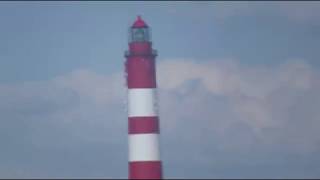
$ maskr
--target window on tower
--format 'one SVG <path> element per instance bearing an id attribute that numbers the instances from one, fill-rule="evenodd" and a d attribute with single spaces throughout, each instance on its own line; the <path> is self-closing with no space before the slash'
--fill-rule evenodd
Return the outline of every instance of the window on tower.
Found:
<path id="1" fill-rule="evenodd" d="M 148 28 L 131 28 L 130 37 L 130 41 L 133 42 L 137 42 L 150 41 L 149 31 Z"/>

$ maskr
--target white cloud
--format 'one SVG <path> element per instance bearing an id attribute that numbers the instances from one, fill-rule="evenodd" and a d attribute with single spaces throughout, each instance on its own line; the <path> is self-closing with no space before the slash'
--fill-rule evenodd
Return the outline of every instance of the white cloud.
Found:
<path id="1" fill-rule="evenodd" d="M 225 125 L 220 127 L 215 125 L 214 129 L 225 129 L 238 121 L 245 123 L 251 127 L 257 137 L 266 142 L 277 143 L 277 136 L 270 139 L 269 134 L 264 129 L 273 128 L 283 132 L 279 133 L 287 137 L 292 136 L 287 129 L 294 128 L 299 124 L 290 125 L 290 114 L 294 112 L 290 109 L 293 106 L 303 109 L 311 108 L 311 102 L 306 101 L 302 103 L 298 101 L 300 96 L 320 96 L 310 93 L 312 90 L 319 89 L 319 74 L 307 64 L 300 60 L 291 61 L 278 67 L 244 67 L 231 61 L 212 61 L 204 63 L 197 63 L 196 61 L 168 60 L 159 64 L 159 84 L 160 88 L 174 93 L 182 93 L 188 86 L 183 85 L 193 80 L 199 81 L 201 85 L 199 87 L 203 88 L 208 92 L 207 96 L 218 96 L 226 98 L 231 103 L 228 108 L 232 109 L 236 117 L 234 120 L 226 119 L 224 121 Z M 184 99 L 177 103 L 173 103 L 171 106 L 183 107 L 188 109 L 175 110 L 170 112 L 194 114 L 192 117 L 215 117 L 210 111 L 210 102 L 206 102 L 204 97 L 200 94 L 206 92 L 192 91 L 188 91 L 188 93 L 182 95 Z M 309 137 L 302 138 L 311 143 L 297 143 L 301 140 L 288 139 L 288 143 L 295 146 L 302 146 L 297 148 L 313 150 L 319 148 L 317 144 L 320 140 L 317 136 Z M 314 111 L 313 118 L 320 118 L 320 113 Z M 296 123 L 311 123 L 307 120 L 301 119 Z M 169 121 L 182 121 L 177 124 L 183 123 L 182 120 L 173 115 L 176 118 Z M 198 112 L 196 107 L 207 109 L 207 111 Z M 171 97 L 167 99 L 173 101 L 175 97 Z M 184 107 L 184 103 L 189 103 L 188 107 Z M 200 100 L 200 104 L 193 100 Z M 306 129 L 300 129 L 303 131 L 309 131 Z M 320 121 L 316 123 L 320 126 Z M 229 126 L 225 127 L 226 123 Z"/>
<path id="2" fill-rule="evenodd" d="M 81 97 L 83 96 L 91 98 L 97 103 L 108 103 L 112 102 L 117 101 L 123 97 L 125 91 L 124 87 L 125 85 L 123 73 L 119 73 L 108 76 L 99 75 L 94 72 L 87 70 L 83 69 L 79 69 L 74 71 L 67 75 L 58 77 L 54 79 L 54 83 L 59 87 L 64 88 L 68 88 L 74 90 Z"/>
<path id="3" fill-rule="evenodd" d="M 169 168 L 171 164 L 180 163 L 183 167 L 189 168 L 179 156 L 191 157 L 188 161 L 208 168 L 219 168 L 223 160 L 225 168 L 229 167 L 230 163 L 247 164 L 252 165 L 268 159 L 253 160 L 248 154 L 260 154 L 276 152 L 283 152 L 297 154 L 306 154 L 319 151 L 320 140 L 318 131 L 320 114 L 317 109 L 320 105 L 320 74 L 303 60 L 292 60 L 278 66 L 269 67 L 261 66 L 244 66 L 231 59 L 221 60 L 201 61 L 189 59 L 169 59 L 158 61 L 157 72 L 159 91 L 161 131 L 163 157 Z M 96 145 L 103 144 L 109 148 L 117 147 L 122 150 L 113 150 L 107 153 L 106 157 L 113 160 L 118 159 L 126 160 L 126 153 L 127 115 L 125 110 L 126 90 L 123 72 L 109 75 L 101 75 L 89 70 L 82 69 L 60 76 L 48 81 L 38 82 L 29 82 L 12 85 L 0 85 L 0 108 L 1 120 L 0 125 L 3 129 L 0 134 L 8 149 L 0 157 L 12 159 L 19 151 L 18 147 L 22 146 L 27 150 L 31 151 L 35 148 L 52 150 L 52 154 L 57 154 L 59 149 L 64 149 L 77 152 L 74 148 L 81 147 L 85 144 Z M 113 171 L 112 176 L 120 176 L 127 170 L 124 166 L 121 171 Z M 119 169 L 119 165 L 99 163 L 104 166 L 108 165 L 110 169 Z M 34 168 L 27 171 L 36 172 L 40 167 L 37 163 Z M 95 170 L 79 172 L 91 175 Z M 34 163 L 41 162 L 41 157 L 35 158 Z M 75 170 L 73 175 L 63 172 L 69 177 L 77 174 Z M 91 152 L 82 152 L 88 157 Z M 52 168 L 52 166 L 41 166 L 41 168 Z M 17 150 L 10 152 L 10 147 Z M 26 171 L 21 173 L 30 175 Z M 24 139 L 19 138 L 23 134 Z"/>

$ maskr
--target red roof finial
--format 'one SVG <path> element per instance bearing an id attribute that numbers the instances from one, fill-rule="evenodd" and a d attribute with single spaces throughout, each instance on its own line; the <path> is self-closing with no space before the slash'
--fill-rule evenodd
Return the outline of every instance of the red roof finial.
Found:
<path id="1" fill-rule="evenodd" d="M 149 27 L 147 25 L 143 20 L 139 14 L 137 17 L 137 19 L 132 26 L 132 27 L 136 28 Z"/>

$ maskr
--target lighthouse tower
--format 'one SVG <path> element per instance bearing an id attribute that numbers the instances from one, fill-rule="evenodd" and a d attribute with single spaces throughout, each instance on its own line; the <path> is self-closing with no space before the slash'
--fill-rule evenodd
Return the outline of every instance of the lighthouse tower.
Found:
<path id="1" fill-rule="evenodd" d="M 128 108 L 129 160 L 129 179 L 162 179 L 162 166 L 160 158 L 159 145 L 159 121 L 157 109 L 157 102 L 155 62 L 155 58 L 157 55 L 156 51 L 152 49 L 151 34 L 150 29 L 139 15 L 137 19 L 129 30 L 129 50 L 125 52 L 126 61 L 125 65 L 127 77 L 128 97 Z"/>

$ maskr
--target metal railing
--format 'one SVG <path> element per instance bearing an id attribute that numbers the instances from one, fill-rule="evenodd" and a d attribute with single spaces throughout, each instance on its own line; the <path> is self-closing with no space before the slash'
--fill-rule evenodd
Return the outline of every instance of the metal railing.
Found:
<path id="1" fill-rule="evenodd" d="M 135 52 L 131 52 L 127 50 L 128 51 L 125 51 L 124 55 L 126 56 L 124 57 L 133 56 L 157 56 L 157 50 L 152 50 L 150 54 L 150 52 L 143 52 L 139 53 Z"/>

